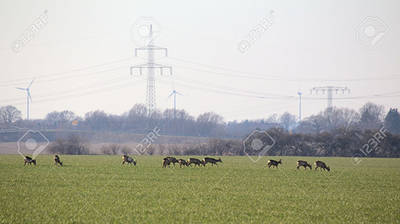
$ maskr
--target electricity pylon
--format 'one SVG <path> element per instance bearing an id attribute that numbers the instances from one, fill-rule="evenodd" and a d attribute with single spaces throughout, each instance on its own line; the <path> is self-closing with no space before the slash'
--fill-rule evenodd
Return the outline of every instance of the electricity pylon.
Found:
<path id="1" fill-rule="evenodd" d="M 333 102 L 333 93 L 339 94 L 338 93 L 340 90 L 343 94 L 347 93 L 350 93 L 350 89 L 346 87 L 327 86 L 326 86 L 322 87 L 315 87 L 311 89 L 311 93 L 314 91 L 317 95 L 319 91 L 323 91 L 322 92 L 324 95 L 326 91 L 327 93 L 327 109 L 331 109 L 333 105 L 332 100 Z"/>
<path id="2" fill-rule="evenodd" d="M 143 68 L 147 70 L 147 78 L 146 101 L 148 113 L 149 117 L 154 111 L 156 107 L 156 99 L 155 76 L 155 69 L 159 69 L 162 76 L 164 72 L 164 69 L 168 69 L 170 74 L 172 75 L 172 67 L 159 64 L 155 63 L 154 55 L 154 51 L 160 50 L 164 52 L 166 57 L 168 56 L 168 52 L 167 48 L 164 48 L 156 46 L 154 44 L 152 25 L 150 25 L 149 30 L 149 40 L 147 45 L 139 48 L 135 48 L 135 56 L 137 56 L 139 51 L 144 50 L 142 51 L 147 51 L 147 63 L 139 65 L 131 66 L 130 71 L 131 75 L 133 74 L 133 70 L 135 69 L 139 70 L 139 74 L 142 75 Z"/>

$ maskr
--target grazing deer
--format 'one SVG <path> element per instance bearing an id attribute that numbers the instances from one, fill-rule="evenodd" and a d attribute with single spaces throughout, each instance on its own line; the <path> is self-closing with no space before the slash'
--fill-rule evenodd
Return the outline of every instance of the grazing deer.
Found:
<path id="1" fill-rule="evenodd" d="M 58 164 L 61 166 L 63 166 L 63 164 L 60 160 L 60 157 L 57 155 L 54 156 L 55 165 L 59 165 Z"/>
<path id="2" fill-rule="evenodd" d="M 309 169 L 312 170 L 312 167 L 307 161 L 299 160 L 297 162 L 297 168 L 298 170 L 300 166 L 303 166 L 306 171 L 307 167 L 311 168 Z"/>
<path id="3" fill-rule="evenodd" d="M 169 160 L 169 164 L 168 165 L 171 163 L 173 163 L 174 167 L 175 165 L 175 163 L 179 163 L 179 162 L 175 157 L 171 157 L 169 156 L 167 157 L 166 157 L 162 160 Z"/>
<path id="4" fill-rule="evenodd" d="M 316 161 L 315 164 L 316 168 L 315 166 L 315 170 L 317 170 L 317 168 L 320 168 L 320 170 L 324 169 L 325 170 L 330 171 L 330 167 L 327 166 L 324 162 L 320 161 Z"/>
<path id="5" fill-rule="evenodd" d="M 217 165 L 217 162 L 221 162 L 222 164 L 222 162 L 221 158 L 217 159 L 212 158 L 208 157 L 205 157 L 202 161 L 202 162 L 204 166 L 208 163 L 211 163 L 213 167 L 214 164 Z"/>
<path id="6" fill-rule="evenodd" d="M 172 162 L 171 163 L 170 157 L 167 157 L 163 159 L 162 167 L 165 168 L 168 166 L 169 167 Z"/>
<path id="7" fill-rule="evenodd" d="M 26 156 L 25 155 L 24 162 L 24 166 L 27 164 L 31 165 L 33 163 L 36 167 L 36 160 L 31 158 L 32 157 Z"/>
<path id="8" fill-rule="evenodd" d="M 200 166 L 205 164 L 200 160 L 195 158 L 191 158 L 187 160 L 188 166 L 191 166 L 191 164 L 195 164 L 195 166 Z"/>
<path id="9" fill-rule="evenodd" d="M 181 169 L 182 166 L 188 166 L 188 164 L 186 160 L 182 159 L 178 159 L 178 161 Z"/>
<path id="10" fill-rule="evenodd" d="M 272 165 L 273 166 L 277 168 L 278 168 L 278 165 L 281 164 L 282 164 L 281 158 L 279 161 L 273 160 L 268 160 L 267 165 L 269 169 Z"/>
<path id="11" fill-rule="evenodd" d="M 122 158 L 123 162 L 122 160 L 122 165 L 126 163 L 129 164 L 134 164 L 132 165 L 136 166 L 136 161 L 131 157 L 127 155 L 123 155 Z"/>

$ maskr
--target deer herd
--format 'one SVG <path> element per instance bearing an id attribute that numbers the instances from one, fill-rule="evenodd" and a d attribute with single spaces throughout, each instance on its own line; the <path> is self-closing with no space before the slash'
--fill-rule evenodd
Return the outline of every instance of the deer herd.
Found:
<path id="1" fill-rule="evenodd" d="M 221 158 L 217 159 L 206 157 L 202 160 L 200 160 L 196 158 L 189 158 L 188 160 L 182 159 L 177 159 L 174 157 L 172 157 L 168 156 L 163 159 L 162 166 L 163 168 L 170 167 L 170 166 L 172 163 L 174 167 L 177 162 L 181 168 L 185 166 L 190 167 L 191 167 L 193 163 L 195 167 L 198 166 L 203 166 L 205 167 L 207 163 L 211 163 L 212 167 L 214 165 L 219 165 L 216 163 L 221 162 L 222 164 L 222 162 Z"/>
<path id="2" fill-rule="evenodd" d="M 330 171 L 330 167 L 326 165 L 327 164 L 321 161 L 317 160 L 314 164 L 315 164 L 315 170 L 317 170 L 317 168 L 321 168 L 319 169 L 322 170 Z M 307 168 L 308 167 L 311 171 L 313 166 L 306 161 L 302 160 L 298 160 L 297 163 L 297 169 L 301 168 L 299 167 L 304 167 L 305 171 Z M 279 164 L 282 164 L 282 160 L 277 161 L 275 160 L 268 160 L 267 163 L 268 168 L 275 167 L 277 168 Z"/>
<path id="3" fill-rule="evenodd" d="M 177 159 L 174 157 L 170 156 L 163 158 L 162 165 L 163 168 L 170 167 L 171 164 L 175 167 L 176 164 L 179 164 L 180 168 L 185 167 L 192 167 L 193 163 L 195 168 L 197 165 L 198 167 L 205 166 L 209 163 L 213 166 L 218 164 L 218 162 L 222 163 L 221 158 L 217 159 L 209 157 L 205 157 L 205 158 L 201 160 L 196 158 L 190 158 L 186 160 L 184 159 Z M 135 159 L 125 154 L 122 157 L 122 165 L 126 164 L 130 164 L 136 166 L 137 163 Z M 327 164 L 323 162 L 318 160 L 314 163 L 316 171 L 319 167 L 321 171 L 322 170 L 330 171 L 330 167 L 326 165 Z M 297 160 L 297 169 L 304 167 L 305 171 L 308 167 L 311 171 L 313 166 L 306 161 L 302 160 Z M 282 164 L 282 160 L 277 161 L 272 159 L 267 161 L 267 167 L 269 168 L 273 167 L 278 168 L 278 164 Z M 24 156 L 24 167 L 27 163 L 29 165 L 33 164 L 36 165 L 36 160 L 28 156 Z M 59 155 L 54 155 L 54 160 L 56 167 L 57 165 L 64 166 L 60 159 Z"/>

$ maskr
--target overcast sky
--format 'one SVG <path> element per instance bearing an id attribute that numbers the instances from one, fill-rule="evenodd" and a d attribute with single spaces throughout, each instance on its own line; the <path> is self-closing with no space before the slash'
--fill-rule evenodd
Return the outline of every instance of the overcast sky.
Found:
<path id="1" fill-rule="evenodd" d="M 286 111 L 298 115 L 298 90 L 303 93 L 303 117 L 317 113 L 326 107 L 326 94 L 310 92 L 312 87 L 329 86 L 348 87 L 352 92 L 334 94 L 333 106 L 357 109 L 369 101 L 384 105 L 387 109 L 399 106 L 400 62 L 400 0 L 320 1 L 221 1 L 99 1 L 36 1 L 2 0 L 0 4 L 0 105 L 15 105 L 26 117 L 26 94 L 14 87 L 25 88 L 32 79 L 36 78 L 31 88 L 32 99 L 31 118 L 42 118 L 50 111 L 71 110 L 81 116 L 90 111 L 99 109 L 108 113 L 119 114 L 128 111 L 135 103 L 146 103 L 146 75 L 130 76 L 129 66 L 146 63 L 145 55 L 134 56 L 134 48 L 143 44 L 135 29 L 151 21 L 156 32 L 155 45 L 168 48 L 169 58 L 163 58 L 157 54 L 157 63 L 173 66 L 173 76 L 157 74 L 156 86 L 157 106 L 161 110 L 173 107 L 173 100 L 167 97 L 174 88 L 184 96 L 177 96 L 177 108 L 184 109 L 194 116 L 210 110 L 220 114 L 227 120 L 235 120 L 265 118 L 274 113 L 280 114 Z"/>

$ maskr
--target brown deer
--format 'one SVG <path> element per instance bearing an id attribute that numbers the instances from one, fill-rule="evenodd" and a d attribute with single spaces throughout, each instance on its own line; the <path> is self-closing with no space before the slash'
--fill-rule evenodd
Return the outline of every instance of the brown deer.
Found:
<path id="1" fill-rule="evenodd" d="M 164 158 L 162 163 L 162 167 L 165 168 L 168 166 L 168 168 L 171 163 L 169 159 L 165 158 Z"/>
<path id="2" fill-rule="evenodd" d="M 131 157 L 127 155 L 123 155 L 122 158 L 123 162 L 122 160 L 122 165 L 126 163 L 128 164 L 132 164 L 132 165 L 136 166 L 136 161 Z"/>
<path id="3" fill-rule="evenodd" d="M 203 165 L 204 167 L 204 163 L 198 159 L 194 158 L 191 158 L 187 160 L 188 166 L 191 166 L 191 164 L 195 164 L 195 166 L 199 166 Z"/>
<path id="4" fill-rule="evenodd" d="M 327 166 L 324 162 L 320 161 L 316 161 L 315 164 L 316 168 L 315 166 L 315 170 L 317 170 L 317 168 L 320 168 L 321 171 L 322 169 L 325 170 L 330 171 L 330 167 Z"/>
<path id="5" fill-rule="evenodd" d="M 213 167 L 214 164 L 217 165 L 217 162 L 221 162 L 222 164 L 222 162 L 221 158 L 217 159 L 212 158 L 208 157 L 206 157 L 202 160 L 202 164 L 205 166 L 207 163 L 211 163 Z"/>
<path id="6" fill-rule="evenodd" d="M 281 158 L 279 161 L 273 160 L 268 160 L 267 165 L 269 169 L 271 166 L 278 168 L 278 165 L 281 164 L 282 164 Z"/>
<path id="7" fill-rule="evenodd" d="M 181 169 L 182 166 L 188 166 L 188 164 L 186 160 L 182 159 L 178 159 L 178 161 Z"/>
<path id="8" fill-rule="evenodd" d="M 162 160 L 169 160 L 169 164 L 168 165 L 172 163 L 173 163 L 174 167 L 175 165 L 175 163 L 179 163 L 179 162 L 175 157 L 171 157 L 169 156 L 167 157 L 166 157 Z"/>
<path id="9" fill-rule="evenodd" d="M 63 164 L 60 160 L 60 157 L 57 155 L 54 156 L 55 165 L 57 166 L 58 165 L 63 166 Z"/>
<path id="10" fill-rule="evenodd" d="M 166 168 L 167 166 L 169 167 L 172 162 L 175 167 L 175 163 L 179 163 L 179 161 L 174 157 L 168 157 L 170 156 L 163 158 L 163 162 L 162 164 L 163 168 Z"/>
<path id="11" fill-rule="evenodd" d="M 168 166 L 169 168 L 170 162 L 171 164 L 170 160 L 164 158 L 163 160 L 162 167 L 165 168 Z"/>
<path id="12" fill-rule="evenodd" d="M 31 158 L 32 157 L 26 156 L 25 155 L 24 162 L 24 166 L 27 164 L 31 165 L 33 163 L 36 167 L 36 160 Z"/>
<path id="13" fill-rule="evenodd" d="M 302 166 L 302 168 L 303 166 L 306 171 L 307 167 L 311 168 L 309 169 L 312 170 L 312 167 L 307 161 L 299 160 L 297 162 L 297 169 L 300 169 L 298 168 Z"/>

